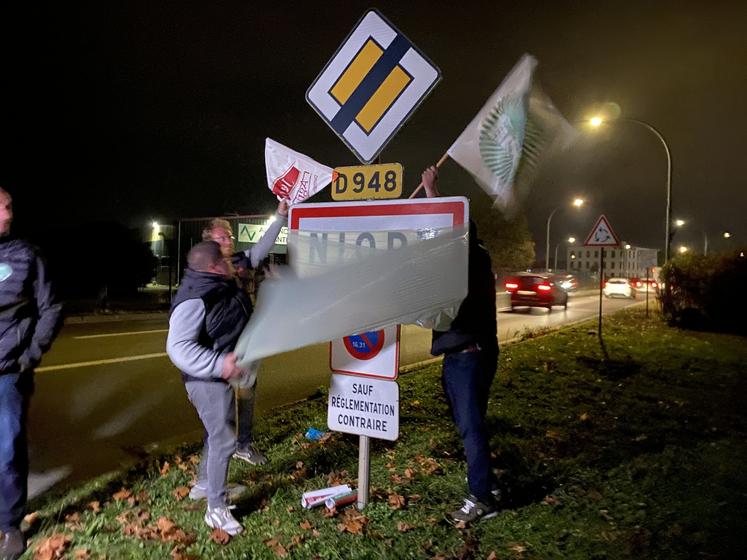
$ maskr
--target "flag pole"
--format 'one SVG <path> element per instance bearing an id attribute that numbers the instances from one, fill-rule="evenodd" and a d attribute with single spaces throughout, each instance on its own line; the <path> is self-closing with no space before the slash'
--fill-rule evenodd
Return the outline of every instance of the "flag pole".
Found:
<path id="1" fill-rule="evenodd" d="M 437 168 L 441 168 L 440 167 L 446 160 L 449 157 L 447 152 L 441 157 L 439 161 L 435 164 Z M 410 199 L 415 197 L 420 190 L 424 186 L 422 180 L 418 186 L 408 198 Z"/>

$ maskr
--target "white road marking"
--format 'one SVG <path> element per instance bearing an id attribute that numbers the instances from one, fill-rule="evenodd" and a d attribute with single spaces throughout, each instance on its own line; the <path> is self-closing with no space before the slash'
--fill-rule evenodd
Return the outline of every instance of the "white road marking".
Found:
<path id="1" fill-rule="evenodd" d="M 90 339 L 107 337 L 122 336 L 135 335 L 157 333 L 161 333 L 168 332 L 168 329 L 157 329 L 155 330 L 135 331 L 129 332 L 125 332 L 113 333 L 90 335 L 78 336 L 72 337 L 75 339 Z"/>
<path id="2" fill-rule="evenodd" d="M 35 369 L 36 372 L 42 372 L 76 368 L 101 365 L 149 359 L 166 357 L 167 353 L 163 352 L 161 353 L 156 353 L 108 359 L 83 362 L 55 365 L 40 367 Z"/>

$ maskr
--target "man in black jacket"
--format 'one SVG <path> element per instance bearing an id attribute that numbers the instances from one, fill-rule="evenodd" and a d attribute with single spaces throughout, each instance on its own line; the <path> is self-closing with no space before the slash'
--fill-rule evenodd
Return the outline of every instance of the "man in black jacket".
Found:
<path id="1" fill-rule="evenodd" d="M 448 331 L 433 331 L 432 355 L 443 355 L 442 382 L 455 423 L 463 442 L 467 463 L 467 477 L 470 494 L 464 501 L 463 507 L 449 514 L 453 522 L 466 525 L 475 521 L 494 517 L 498 510 L 495 491 L 496 481 L 492 471 L 485 422 L 490 387 L 496 372 L 498 354 L 495 283 L 490 256 L 478 238 L 475 224 L 471 220 L 469 234 L 468 293 Z M 423 171 L 422 180 L 428 197 L 438 197 L 438 169 L 433 166 Z"/>
<path id="2" fill-rule="evenodd" d="M 49 349 L 60 325 L 61 305 L 56 299 L 39 250 L 27 242 L 10 236 L 10 228 L 13 216 L 12 199 L 9 193 L 0 187 L 0 498 L 0 530 L 3 536 L 0 542 L 0 560 L 16 559 L 25 551 L 25 540 L 20 530 L 20 524 L 24 516 L 27 495 L 28 457 L 26 434 L 26 419 L 30 397 L 33 391 L 33 371 L 45 351 Z"/>

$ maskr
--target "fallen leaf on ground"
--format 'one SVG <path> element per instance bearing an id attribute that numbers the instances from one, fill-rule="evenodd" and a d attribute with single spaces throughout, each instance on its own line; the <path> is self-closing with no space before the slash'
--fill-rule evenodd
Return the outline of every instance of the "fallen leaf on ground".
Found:
<path id="1" fill-rule="evenodd" d="M 218 544 L 225 545 L 230 541 L 231 537 L 228 533 L 221 529 L 214 529 L 210 534 L 210 539 L 214 542 Z"/>
<path id="2" fill-rule="evenodd" d="M 190 489 L 185 486 L 180 486 L 173 490 L 172 494 L 178 502 L 182 500 L 189 495 Z"/>
<path id="3" fill-rule="evenodd" d="M 305 520 L 299 524 L 299 526 L 301 529 L 308 530 L 312 528 L 312 524 L 307 520 Z"/>
<path id="4" fill-rule="evenodd" d="M 590 417 L 588 413 L 587 412 L 583 412 L 579 417 L 579 419 L 581 422 L 585 422 L 589 420 Z"/>
<path id="5" fill-rule="evenodd" d="M 57 560 L 62 558 L 67 548 L 72 540 L 70 536 L 58 533 L 56 533 L 51 536 L 41 541 L 34 551 L 34 560 Z"/>
<path id="6" fill-rule="evenodd" d="M 404 474 L 406 478 L 412 480 L 414 477 L 414 471 L 413 469 L 408 467 L 408 468 L 405 469 Z"/>
<path id="7" fill-rule="evenodd" d="M 346 510 L 341 519 L 341 523 L 337 525 L 338 530 L 342 532 L 348 532 L 352 534 L 361 534 L 365 526 L 368 522 L 368 518 L 356 510 L 351 508 Z"/>
<path id="8" fill-rule="evenodd" d="M 486 560 L 499 560 L 495 551 L 491 551 L 489 555 L 487 556 Z"/>
<path id="9" fill-rule="evenodd" d="M 34 511 L 26 515 L 25 516 L 23 520 L 25 524 L 26 524 L 30 527 L 34 525 L 39 519 L 40 516 L 38 511 Z"/>
<path id="10" fill-rule="evenodd" d="M 543 499 L 542 503 L 546 504 L 547 505 L 553 506 L 558 504 L 558 500 L 553 496 L 549 495 Z"/>
<path id="11" fill-rule="evenodd" d="M 516 543 L 508 546 L 510 550 L 518 554 L 520 554 L 524 553 L 527 549 L 526 547 L 520 544 Z"/>
<path id="12" fill-rule="evenodd" d="M 404 496 L 396 494 L 397 493 L 393 493 L 388 496 L 387 502 L 391 508 L 397 510 L 402 508 L 405 504 L 405 500 Z"/>
<path id="13" fill-rule="evenodd" d="M 399 532 L 403 532 L 403 533 L 413 529 L 414 528 L 413 526 L 401 521 L 397 523 L 397 529 Z"/>
<path id="14" fill-rule="evenodd" d="M 263 545 L 264 544 L 273 551 L 276 556 L 281 557 L 287 557 L 288 553 L 284 546 L 275 538 L 270 538 L 272 539 L 267 539 L 263 541 Z"/>
<path id="15" fill-rule="evenodd" d="M 167 461 L 165 461 L 160 469 L 160 472 L 161 476 L 166 476 L 168 473 L 170 469 L 171 464 Z"/>
<path id="16" fill-rule="evenodd" d="M 117 501 L 121 501 L 129 499 L 132 495 L 131 491 L 124 488 L 122 488 L 122 489 L 114 494 L 113 494 L 112 498 Z"/>
<path id="17" fill-rule="evenodd" d="M 99 501 L 93 501 L 88 503 L 88 507 L 95 513 L 99 513 L 101 509 Z"/>

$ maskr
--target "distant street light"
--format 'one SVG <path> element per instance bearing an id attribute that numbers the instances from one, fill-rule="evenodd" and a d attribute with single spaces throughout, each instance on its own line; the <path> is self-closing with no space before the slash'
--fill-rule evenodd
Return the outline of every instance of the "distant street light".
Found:
<path id="1" fill-rule="evenodd" d="M 560 209 L 564 206 L 558 206 L 551 212 L 547 220 L 546 229 L 546 266 L 545 270 L 549 272 L 550 252 L 550 226 L 553 215 Z M 577 208 L 582 207 L 585 202 L 584 198 L 577 197 L 572 201 L 572 205 Z M 557 259 L 557 246 L 556 248 L 556 261 Z"/>
<path id="2" fill-rule="evenodd" d="M 667 158 L 666 201 L 665 232 L 664 261 L 666 262 L 669 258 L 671 239 L 670 231 L 672 204 L 672 187 L 671 183 L 672 175 L 672 159 L 669 147 L 664 137 L 655 127 L 648 123 L 637 119 L 625 118 L 617 118 L 614 122 L 618 121 L 635 123 L 647 129 L 655 135 L 663 145 Z M 593 127 L 597 128 L 602 125 L 605 121 L 602 116 L 594 116 L 587 121 Z"/>
<path id="3" fill-rule="evenodd" d="M 677 219 L 676 221 L 675 219 L 675 224 L 677 227 L 681 227 L 685 225 L 686 223 L 686 221 L 681 219 Z"/>
<path id="4" fill-rule="evenodd" d="M 725 239 L 729 239 L 731 237 L 731 233 L 729 231 L 725 231 L 724 233 L 723 231 L 723 238 Z"/>
<path id="5" fill-rule="evenodd" d="M 562 243 L 558 243 L 555 248 L 554 261 L 554 270 L 557 270 L 558 266 L 558 251 L 559 245 Z M 567 243 L 571 244 L 575 243 L 576 239 L 575 237 L 571 236 L 567 239 Z M 567 268 L 567 264 L 566 262 L 566 266 Z"/>
<path id="6" fill-rule="evenodd" d="M 688 252 L 689 250 L 690 249 L 686 246 L 679 246 L 678 251 L 680 254 L 684 254 Z"/>

